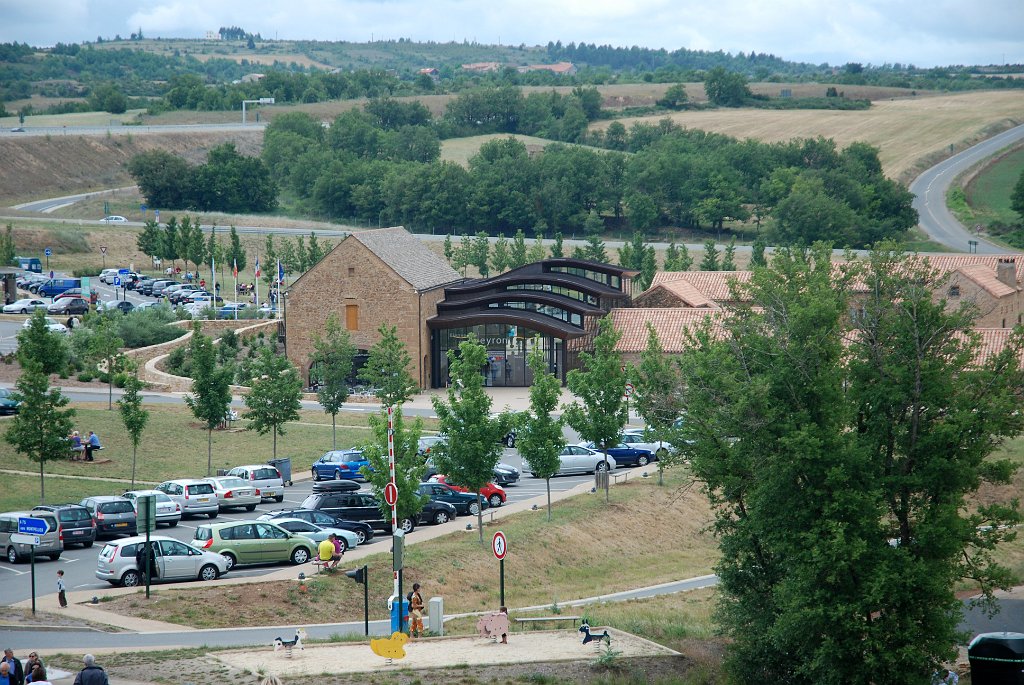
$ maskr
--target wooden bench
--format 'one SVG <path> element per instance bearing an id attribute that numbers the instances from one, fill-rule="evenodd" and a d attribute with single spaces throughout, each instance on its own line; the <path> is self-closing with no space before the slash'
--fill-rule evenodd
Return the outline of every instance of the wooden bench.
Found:
<path id="1" fill-rule="evenodd" d="M 525 629 L 525 625 L 547 622 L 572 621 L 575 628 L 582 617 L 578 615 L 555 615 L 553 616 L 527 617 L 514 618 L 515 622 L 519 624 Z"/>

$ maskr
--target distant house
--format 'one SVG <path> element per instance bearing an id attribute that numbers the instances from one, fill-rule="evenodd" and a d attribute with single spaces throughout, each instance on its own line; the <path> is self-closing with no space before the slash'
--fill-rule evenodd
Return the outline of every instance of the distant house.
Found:
<path id="1" fill-rule="evenodd" d="M 501 69 L 501 64 L 497 62 L 482 62 L 478 63 L 461 64 L 461 70 L 477 73 L 485 73 L 496 72 Z"/>
<path id="2" fill-rule="evenodd" d="M 576 75 L 578 70 L 574 64 L 570 62 L 560 62 L 553 64 L 538 64 L 522 66 L 517 68 L 518 73 L 525 73 L 533 71 L 549 71 L 555 74 L 565 76 L 572 76 Z"/>
<path id="3" fill-rule="evenodd" d="M 221 40 L 222 38 L 221 34 L 216 31 L 206 31 L 204 37 L 207 40 Z"/>
<path id="4" fill-rule="evenodd" d="M 266 76 L 262 73 L 251 73 L 243 76 L 240 80 L 243 83 L 250 83 L 257 82 L 261 80 Z"/>

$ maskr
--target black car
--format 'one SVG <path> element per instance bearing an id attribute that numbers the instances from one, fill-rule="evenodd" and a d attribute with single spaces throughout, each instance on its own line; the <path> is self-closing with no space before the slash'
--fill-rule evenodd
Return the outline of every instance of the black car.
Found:
<path id="1" fill-rule="evenodd" d="M 478 515 L 480 506 L 485 510 L 489 505 L 486 499 L 479 500 L 477 494 L 458 492 L 445 484 L 439 483 L 426 482 L 419 485 L 420 493 L 429 497 L 431 501 L 448 503 L 454 506 L 459 515 Z"/>
<path id="2" fill-rule="evenodd" d="M 72 544 L 80 544 L 86 548 L 92 547 L 97 537 L 97 529 L 91 513 L 87 508 L 78 504 L 68 503 L 64 504 L 42 505 L 35 506 L 32 511 L 45 511 L 53 513 L 57 517 L 61 529 L 65 546 Z"/>
<path id="3" fill-rule="evenodd" d="M 12 396 L 12 391 L 6 388 L 0 388 L 0 414 L 14 414 L 18 413 L 20 402 L 16 401 Z"/>
<path id="4" fill-rule="evenodd" d="M 344 485 L 351 482 L 342 481 L 335 483 L 318 483 L 314 485 L 314 492 L 302 502 L 301 508 L 323 512 L 338 518 L 365 522 L 375 529 L 391 534 L 390 515 L 386 516 L 382 511 L 380 501 L 371 494 L 330 487 Z M 427 501 L 418 518 L 418 522 L 437 524 L 444 523 L 457 517 L 457 508 L 445 502 Z M 415 529 L 416 523 L 407 517 L 399 521 L 399 528 L 408 533 Z"/>
<path id="5" fill-rule="evenodd" d="M 282 510 L 259 516 L 261 520 L 273 520 L 279 518 L 293 518 L 300 519 L 319 526 L 339 528 L 353 532 L 357 537 L 360 546 L 372 540 L 374 536 L 374 530 L 370 525 L 362 521 L 347 520 L 336 517 L 326 512 L 313 510 L 294 509 L 292 510 Z"/>
<path id="6" fill-rule="evenodd" d="M 494 468 L 492 482 L 503 487 L 509 485 L 515 484 L 519 481 L 521 474 L 519 470 L 512 466 L 502 463 L 498 463 Z M 422 477 L 422 481 L 427 482 L 434 476 L 438 474 L 432 458 L 428 456 L 426 460 L 426 468 Z"/>

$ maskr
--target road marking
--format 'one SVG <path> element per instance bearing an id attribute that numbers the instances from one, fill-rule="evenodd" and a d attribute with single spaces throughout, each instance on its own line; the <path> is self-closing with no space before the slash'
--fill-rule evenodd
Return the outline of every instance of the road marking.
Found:
<path id="1" fill-rule="evenodd" d="M 71 559 L 62 559 L 61 558 L 60 563 L 71 564 L 69 563 L 74 563 L 79 561 L 81 560 L 77 558 L 73 558 Z"/>
<path id="2" fill-rule="evenodd" d="M 28 571 L 19 571 L 15 569 L 6 567 L 0 567 L 0 570 L 3 570 L 8 571 L 17 575 L 24 575 L 26 574 L 30 572 Z"/>

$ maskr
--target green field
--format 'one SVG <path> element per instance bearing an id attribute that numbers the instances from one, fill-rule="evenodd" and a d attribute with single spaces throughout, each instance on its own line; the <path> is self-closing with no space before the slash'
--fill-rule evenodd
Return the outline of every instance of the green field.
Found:
<path id="1" fill-rule="evenodd" d="M 987 225 L 997 222 L 1012 225 L 1020 222 L 1020 216 L 1010 208 L 1010 197 L 1017 182 L 1024 170 L 1024 146 L 1003 156 L 979 173 L 966 187 L 967 202 L 973 211 L 976 222 Z"/>

